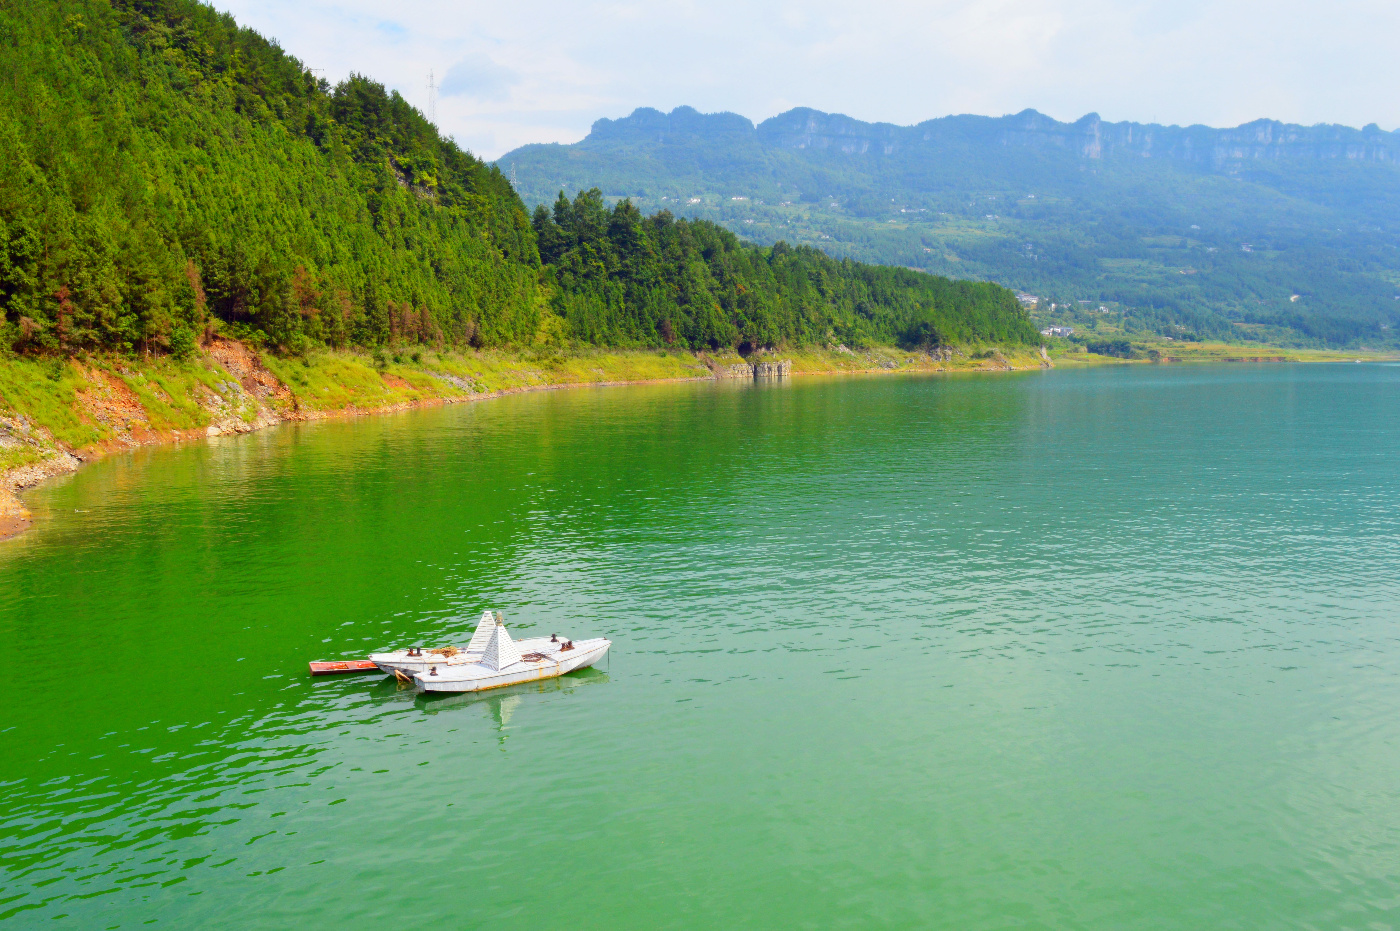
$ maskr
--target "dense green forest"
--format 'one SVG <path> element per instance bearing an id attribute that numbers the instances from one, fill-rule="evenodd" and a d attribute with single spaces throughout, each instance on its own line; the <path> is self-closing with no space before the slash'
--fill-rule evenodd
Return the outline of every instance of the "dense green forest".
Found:
<path id="1" fill-rule="evenodd" d="M 609 209 L 597 188 L 579 194 L 571 203 L 561 192 L 551 211 L 539 206 L 532 217 L 542 257 L 557 284 L 559 310 L 582 340 L 603 344 L 654 344 L 657 340 L 691 346 L 812 344 L 838 341 L 859 346 L 875 341 L 924 346 L 979 340 L 1018 343 L 1035 342 L 1039 337 L 1010 292 L 1000 286 L 941 278 L 909 270 L 833 259 L 817 249 L 778 243 L 766 250 L 741 243 L 735 235 L 710 222 L 677 220 L 665 210 L 647 219 L 626 199 Z"/>
<path id="2" fill-rule="evenodd" d="M 571 341 L 601 345 L 707 347 L 845 342 L 1035 341 L 1037 334 L 1010 291 L 828 257 L 816 249 L 749 246 L 711 222 L 658 214 L 647 219 L 629 202 L 609 206 L 589 189 L 532 218 L 500 170 L 459 149 L 399 95 L 360 75 L 330 87 L 273 43 L 196 0 L 0 0 L 0 352 L 69 352 L 92 348 L 187 352 L 216 327 L 294 353 L 316 345 L 526 345 L 547 332 Z"/>
<path id="3" fill-rule="evenodd" d="M 1040 296 L 1035 315 L 1041 323 L 1071 323 L 1086 332 L 1111 319 L 1120 331 L 1265 340 L 1287 344 L 1396 345 L 1400 323 L 1400 135 L 1376 128 L 1302 127 L 1263 121 L 1228 130 L 1103 122 L 1093 115 L 1069 125 L 1030 111 L 1001 119 L 959 115 L 904 128 L 798 108 L 755 126 L 742 116 L 678 109 L 668 114 L 642 108 L 623 120 L 600 120 L 577 145 L 528 145 L 497 160 L 514 177 L 527 204 L 548 203 L 560 187 L 597 185 L 609 199 L 628 197 L 639 207 L 710 219 L 756 242 L 796 241 L 862 261 L 905 266 L 960 278 L 991 280 Z"/>

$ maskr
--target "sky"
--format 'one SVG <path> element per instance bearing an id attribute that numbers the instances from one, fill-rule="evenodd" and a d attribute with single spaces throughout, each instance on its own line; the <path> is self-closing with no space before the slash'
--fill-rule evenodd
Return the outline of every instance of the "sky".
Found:
<path id="1" fill-rule="evenodd" d="M 576 142 L 601 117 L 619 118 L 642 106 L 737 112 L 757 122 L 796 106 L 905 125 L 955 113 L 998 115 L 1034 108 L 1064 121 L 1095 111 L 1107 120 L 1231 126 L 1263 117 L 1301 123 L 1400 126 L 1400 3 L 1395 0 L 826 0 L 776 1 L 702 0 L 456 0 L 213 0 L 216 7 L 227 10 L 335 83 L 354 71 L 381 81 L 427 112 L 430 70 L 437 85 L 436 120 L 443 133 L 488 160 L 529 142 Z"/>

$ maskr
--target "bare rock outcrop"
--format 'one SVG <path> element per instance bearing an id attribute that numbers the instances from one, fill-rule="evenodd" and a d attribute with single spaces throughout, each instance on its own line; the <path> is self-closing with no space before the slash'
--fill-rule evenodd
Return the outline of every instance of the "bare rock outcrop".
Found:
<path id="1" fill-rule="evenodd" d="M 792 364 L 791 360 L 778 360 L 776 361 L 761 361 L 752 363 L 752 378 L 781 378 L 791 376 Z"/>

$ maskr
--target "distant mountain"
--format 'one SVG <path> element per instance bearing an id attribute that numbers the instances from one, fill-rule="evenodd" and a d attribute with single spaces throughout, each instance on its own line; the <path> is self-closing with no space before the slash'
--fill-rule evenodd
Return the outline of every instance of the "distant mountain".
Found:
<path id="1" fill-rule="evenodd" d="M 1006 117 L 952 116 L 905 127 L 798 108 L 758 124 L 731 113 L 703 114 L 685 106 L 666 114 L 646 107 L 621 120 L 599 120 L 577 145 L 527 145 L 497 160 L 528 204 L 553 201 L 557 194 L 597 186 L 610 198 L 629 197 L 640 206 L 711 219 L 761 244 L 781 240 L 816 245 L 836 255 L 1003 283 L 1042 297 L 1036 313 L 1041 320 L 1092 325 L 1107 314 L 1125 329 L 1332 344 L 1394 345 L 1400 318 L 1400 132 L 1323 125 L 1308 127 L 1263 120 L 1228 129 L 1103 122 L 1095 113 L 1065 124 L 1032 110 Z"/>

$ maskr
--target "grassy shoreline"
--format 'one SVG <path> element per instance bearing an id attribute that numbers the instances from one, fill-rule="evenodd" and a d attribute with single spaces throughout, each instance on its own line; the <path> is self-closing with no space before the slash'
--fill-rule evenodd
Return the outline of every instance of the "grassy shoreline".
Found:
<path id="1" fill-rule="evenodd" d="M 1244 345 L 1212 341 L 1188 342 L 1157 339 L 1133 339 L 1131 344 L 1144 358 L 1124 359 L 1087 353 L 1082 346 L 1060 340 L 1051 341 L 1050 351 L 1057 365 L 1093 365 L 1135 363 L 1231 363 L 1254 362 L 1327 362 L 1384 361 L 1400 359 L 1400 352 L 1392 351 L 1283 348 L 1265 345 Z"/>
<path id="2" fill-rule="evenodd" d="M 479 400 L 527 391 L 747 376 L 748 360 L 791 361 L 791 375 L 923 372 L 988 372 L 1132 362 L 1063 350 L 1045 356 L 1039 349 L 952 349 L 930 354 L 883 347 L 861 350 L 805 349 L 744 359 L 734 352 L 702 353 L 650 350 L 437 352 L 418 350 L 378 356 L 352 351 L 319 351 L 303 357 L 282 357 L 256 352 L 234 340 L 220 339 L 183 363 L 168 357 L 82 356 L 71 359 L 0 359 L 0 540 L 30 527 L 33 518 L 18 497 L 19 492 L 101 456 L 152 444 L 247 432 L 283 422 L 394 411 L 435 404 Z M 1167 362 L 1269 361 L 1343 361 L 1397 357 L 1393 354 L 1243 348 L 1221 344 L 1177 344 Z"/>

